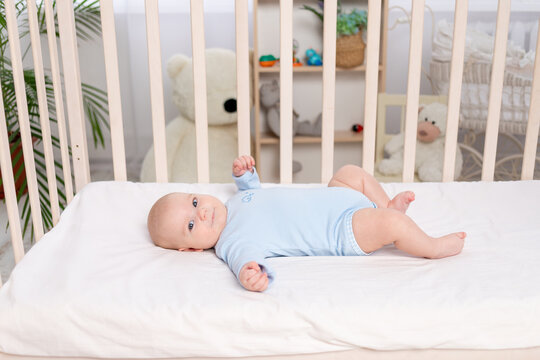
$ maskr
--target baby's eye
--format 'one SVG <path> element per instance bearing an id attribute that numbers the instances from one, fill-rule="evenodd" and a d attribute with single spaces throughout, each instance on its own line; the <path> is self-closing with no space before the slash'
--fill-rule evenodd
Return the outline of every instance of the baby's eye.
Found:
<path id="1" fill-rule="evenodd" d="M 192 202 L 193 206 L 196 207 L 197 207 L 198 202 L 197 198 L 194 198 Z"/>
<path id="2" fill-rule="evenodd" d="M 192 219 L 190 222 L 189 220 L 188 227 L 188 228 L 190 232 L 193 228 L 194 226 L 194 222 Z"/>
<path id="3" fill-rule="evenodd" d="M 432 121 L 432 124 L 435 124 L 435 121 Z"/>
<path id="4" fill-rule="evenodd" d="M 427 116 L 425 119 L 426 123 L 428 120 Z"/>

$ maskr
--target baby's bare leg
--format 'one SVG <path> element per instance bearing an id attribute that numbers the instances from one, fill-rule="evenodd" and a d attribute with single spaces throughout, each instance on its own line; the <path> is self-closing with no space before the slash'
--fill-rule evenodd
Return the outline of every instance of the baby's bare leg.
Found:
<path id="1" fill-rule="evenodd" d="M 393 209 L 382 209 L 384 208 L 372 209 L 368 208 L 356 211 L 352 218 L 353 232 L 356 240 L 361 249 L 365 252 L 371 252 L 379 249 L 388 244 L 393 244 L 399 249 L 411 255 L 435 259 L 455 255 L 462 251 L 466 234 L 463 232 L 453 233 L 437 238 L 430 237 L 418 227 L 414 221 L 404 214 Z"/>
<path id="2" fill-rule="evenodd" d="M 365 195 L 380 208 L 391 208 L 404 213 L 407 209 L 409 205 L 414 199 L 414 193 L 410 191 L 399 193 L 391 201 L 377 180 L 372 175 L 368 173 L 360 167 L 353 165 L 346 165 L 339 169 L 333 176 L 328 185 L 330 187 L 347 187 L 361 192 Z"/>

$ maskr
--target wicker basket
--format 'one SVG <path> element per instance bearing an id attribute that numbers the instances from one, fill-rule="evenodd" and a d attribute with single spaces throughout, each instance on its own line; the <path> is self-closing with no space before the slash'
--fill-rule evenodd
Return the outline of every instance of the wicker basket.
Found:
<path id="1" fill-rule="evenodd" d="M 491 63 L 479 62 L 468 62 L 464 64 L 460 112 L 462 116 L 460 127 L 473 130 L 482 131 L 486 130 L 489 98 L 489 90 L 491 75 Z M 505 70 L 499 126 L 500 130 L 507 133 L 525 135 L 527 130 L 528 113 L 530 104 L 532 81 L 532 75 L 518 74 L 508 66 Z M 451 62 L 445 62 L 431 61 L 430 66 L 430 79 L 435 94 L 448 94 Z"/>
<path id="2" fill-rule="evenodd" d="M 364 51 L 365 45 L 362 38 L 362 32 L 361 30 L 355 35 L 342 36 L 337 39 L 336 46 L 336 66 L 343 68 L 351 68 L 357 66 L 362 65 L 364 61 Z"/>

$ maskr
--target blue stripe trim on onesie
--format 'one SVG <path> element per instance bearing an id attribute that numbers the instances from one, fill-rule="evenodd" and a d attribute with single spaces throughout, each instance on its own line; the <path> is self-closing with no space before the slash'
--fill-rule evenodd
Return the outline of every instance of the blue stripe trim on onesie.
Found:
<path id="1" fill-rule="evenodd" d="M 362 250 L 355 239 L 352 224 L 352 220 L 353 216 L 356 211 L 365 208 L 363 207 L 354 208 L 349 210 L 344 216 L 343 225 L 341 228 L 340 234 L 346 241 L 349 246 L 357 255 L 362 256 L 366 256 L 372 254 L 372 252 L 367 253 Z M 375 204 L 373 204 L 373 207 L 376 208 Z"/>

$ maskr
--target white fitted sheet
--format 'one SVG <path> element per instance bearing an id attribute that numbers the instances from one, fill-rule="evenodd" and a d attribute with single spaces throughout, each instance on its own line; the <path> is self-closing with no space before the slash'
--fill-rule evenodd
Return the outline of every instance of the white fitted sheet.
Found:
<path id="1" fill-rule="evenodd" d="M 153 247 L 146 230 L 146 215 L 153 202 L 163 194 L 174 191 L 211 193 L 224 200 L 235 191 L 234 185 L 141 184 L 112 182 L 92 183 L 82 190 L 63 213 L 59 224 L 29 251 L 0 290 L 0 352 L 15 354 L 55 356 L 136 357 L 239 356 L 296 354 L 345 350 L 358 347 L 381 350 L 414 349 L 507 349 L 540 346 L 540 181 L 525 182 L 384 184 L 390 196 L 408 188 L 416 192 L 416 200 L 409 209 L 409 215 L 432 236 L 463 230 L 468 233 L 465 249 L 459 256 L 437 260 L 410 257 L 390 246 L 367 257 L 298 257 L 269 259 L 276 272 L 276 280 L 265 293 L 254 293 L 243 290 L 227 267 L 210 250 L 203 253 L 183 253 Z"/>

